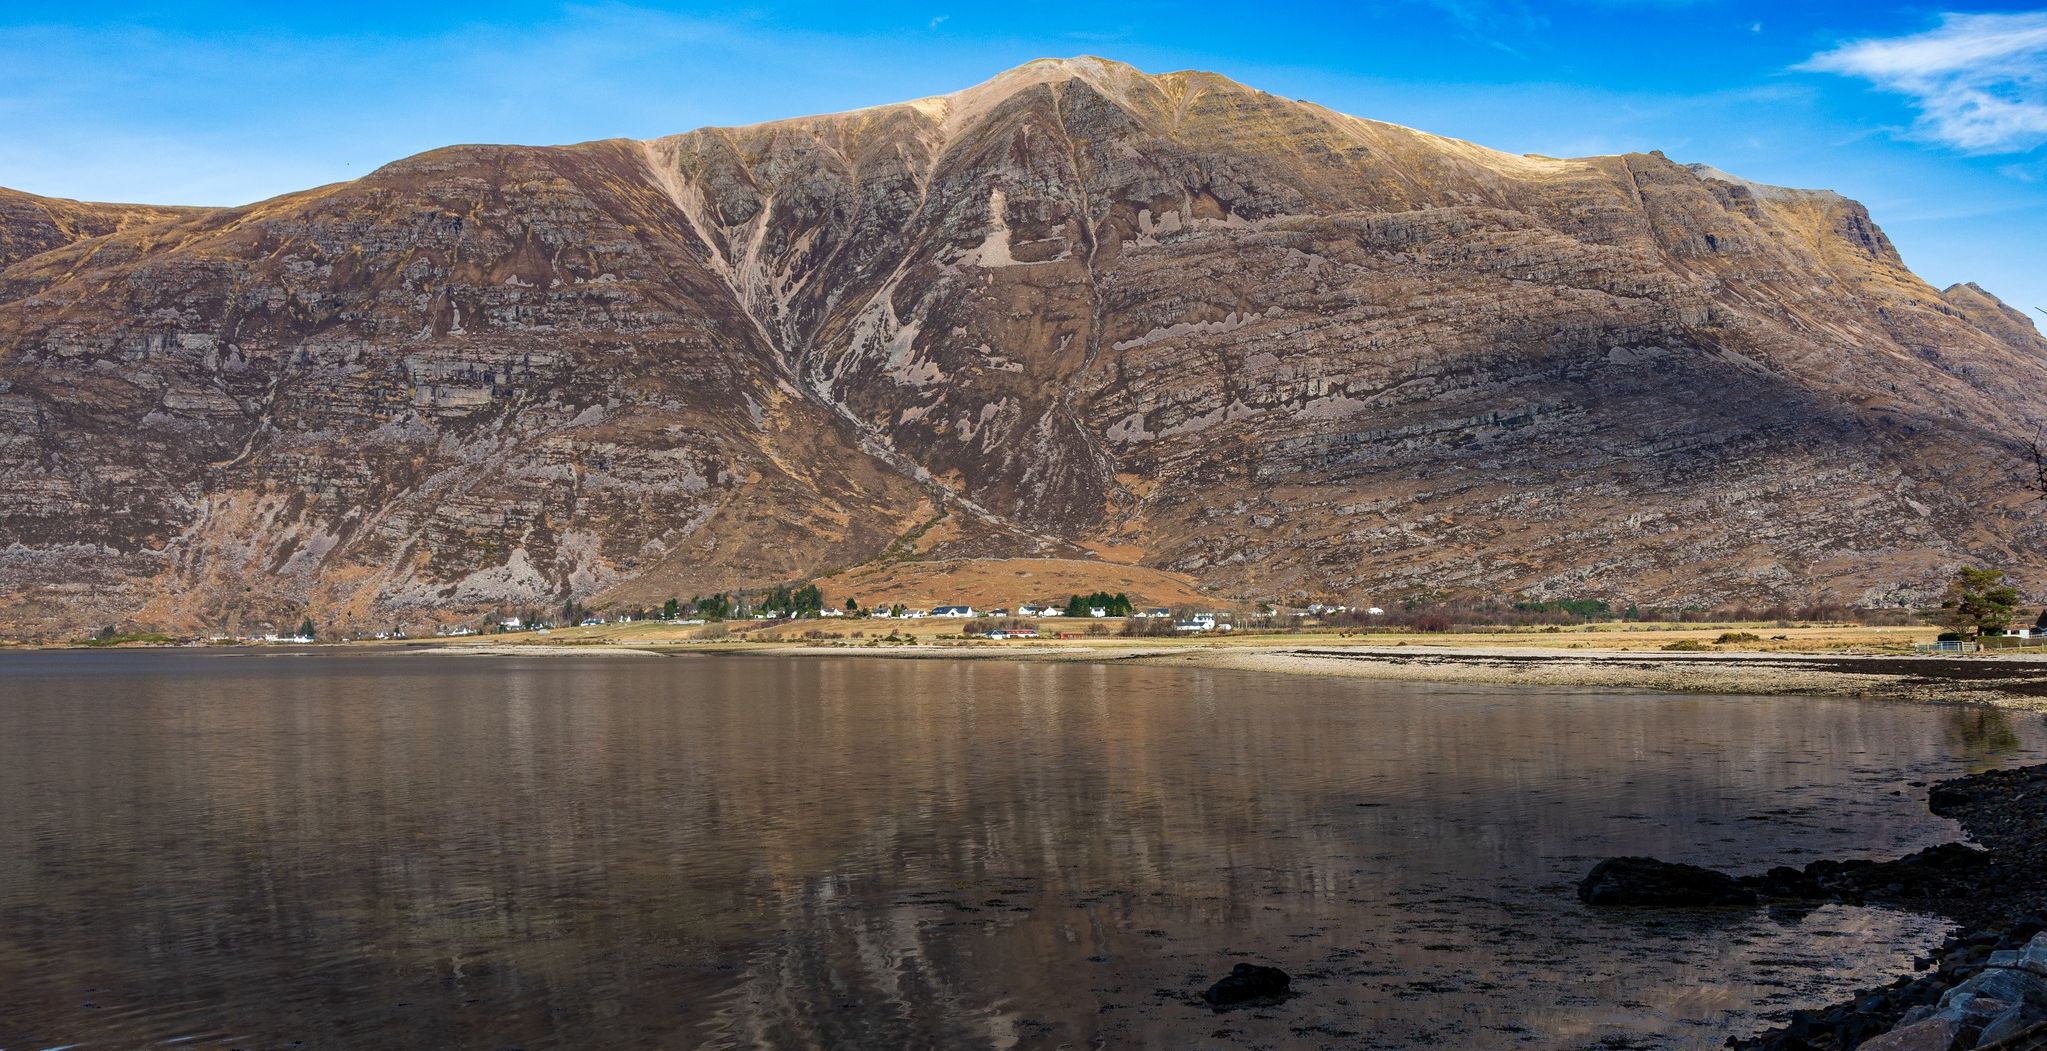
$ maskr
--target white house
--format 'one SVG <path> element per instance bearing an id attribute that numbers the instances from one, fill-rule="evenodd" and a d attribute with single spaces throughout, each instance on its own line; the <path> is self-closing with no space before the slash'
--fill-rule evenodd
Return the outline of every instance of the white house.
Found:
<path id="1" fill-rule="evenodd" d="M 1133 615 L 1140 618 L 1155 619 L 1161 619 L 1168 618 L 1172 615 L 1170 609 L 1164 608 L 1149 608 L 1136 613 Z"/>
<path id="2" fill-rule="evenodd" d="M 931 612 L 931 616 L 946 618 L 970 618 L 975 616 L 975 610 L 969 605 L 943 605 L 934 608 Z"/>
<path id="3" fill-rule="evenodd" d="M 1106 607 L 1094 606 L 1089 608 L 1088 616 L 1092 618 L 1102 618 L 1107 616 L 1107 612 Z"/>
<path id="4" fill-rule="evenodd" d="M 1175 631 L 1192 632 L 1206 632 L 1218 630 L 1228 630 L 1229 625 L 1219 625 L 1215 616 L 1210 613 L 1193 614 L 1188 620 L 1176 622 L 1174 626 Z"/>

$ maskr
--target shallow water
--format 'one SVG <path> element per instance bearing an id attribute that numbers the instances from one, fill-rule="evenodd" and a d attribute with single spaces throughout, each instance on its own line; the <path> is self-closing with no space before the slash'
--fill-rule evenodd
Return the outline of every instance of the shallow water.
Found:
<path id="1" fill-rule="evenodd" d="M 1855 853 L 1886 857 L 1956 837 L 1908 782 L 2039 759 L 2047 736 L 2037 718 L 1941 707 L 1828 700 L 1517 691 L 1145 667 L 786 658 L 518 658 L 135 652 L 0 655 L 0 1048 L 178 1046 L 260 1048 L 1118 1047 L 1712 1047 L 1763 1018 L 1899 972 L 1945 929 L 1928 919 L 1861 907 L 1687 918 L 1589 913 L 1570 886 L 1599 857 L 1638 852 L 1740 870 Z M 1269 961 L 1295 974 L 1297 995 L 1281 1005 L 1213 1014 L 1197 994 L 1238 960 Z"/>

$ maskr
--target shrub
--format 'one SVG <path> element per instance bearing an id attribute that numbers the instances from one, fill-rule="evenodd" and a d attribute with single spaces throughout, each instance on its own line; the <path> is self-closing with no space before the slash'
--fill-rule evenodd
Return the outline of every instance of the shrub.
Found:
<path id="1" fill-rule="evenodd" d="M 1660 648 L 1665 651 L 1682 652 L 1691 652 L 1708 651 L 1712 649 L 1711 645 L 1698 640 L 1687 639 L 1668 643 Z"/>
<path id="2" fill-rule="evenodd" d="M 1750 632 L 1738 631 L 1724 632 L 1715 640 L 1719 644 L 1742 643 L 1762 642 L 1761 636 Z"/>

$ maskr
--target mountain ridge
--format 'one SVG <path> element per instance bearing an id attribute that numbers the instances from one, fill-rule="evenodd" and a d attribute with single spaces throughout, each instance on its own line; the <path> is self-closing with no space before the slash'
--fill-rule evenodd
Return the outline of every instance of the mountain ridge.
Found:
<path id="1" fill-rule="evenodd" d="M 1556 160 L 1521 157 L 1272 96 L 1209 73 L 1158 74 L 1086 58 L 1031 63 L 949 96 L 760 124 L 556 147 L 454 146 L 400 159 L 358 179 L 232 208 L 100 217 L 84 236 L 0 264 L 0 459 L 16 469 L 0 489 L 0 621 L 25 632 L 124 619 L 172 625 L 455 617 L 506 604 L 622 602 L 799 579 L 878 558 L 1058 557 L 1104 552 L 1244 598 L 1456 590 L 1704 602 L 1784 596 L 1879 601 L 1926 595 L 1956 560 L 1999 560 L 2039 586 L 2039 522 L 2023 512 L 2016 442 L 2047 415 L 2047 342 L 1975 285 L 1936 291 L 1912 274 L 1862 206 L 1830 192 L 1776 189 L 1650 154 Z M 1943 465 L 2001 448 L 1971 480 Z"/>

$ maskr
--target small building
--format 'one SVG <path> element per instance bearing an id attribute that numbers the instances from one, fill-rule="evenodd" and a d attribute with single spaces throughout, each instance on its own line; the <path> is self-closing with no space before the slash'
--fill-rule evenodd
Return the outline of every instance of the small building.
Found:
<path id="1" fill-rule="evenodd" d="M 986 617 L 1007 617 L 1011 615 L 1010 610 L 1006 608 L 997 608 L 984 611 L 979 615 Z"/>
<path id="2" fill-rule="evenodd" d="M 944 618 L 970 618 L 975 616 L 975 610 L 969 605 L 942 605 L 933 608 L 930 616 Z"/>
<path id="3" fill-rule="evenodd" d="M 1213 614 L 1202 613 L 1194 615 L 1186 620 L 1177 622 L 1173 626 L 1176 631 L 1189 632 L 1206 632 L 1218 630 L 1219 626 L 1216 618 Z M 1227 630 L 1227 625 L 1223 625 L 1221 630 Z"/>
<path id="4" fill-rule="evenodd" d="M 1170 609 L 1159 607 L 1145 609 L 1137 612 L 1133 616 L 1149 619 L 1163 619 L 1170 618 L 1171 614 Z"/>
<path id="5" fill-rule="evenodd" d="M 1040 636 L 1034 628 L 1026 627 L 992 629 L 985 636 L 992 640 L 1023 639 L 1034 639 Z"/>
<path id="6" fill-rule="evenodd" d="M 1103 618 L 1108 615 L 1106 607 L 1097 606 L 1089 607 L 1088 616 L 1092 618 Z"/>

